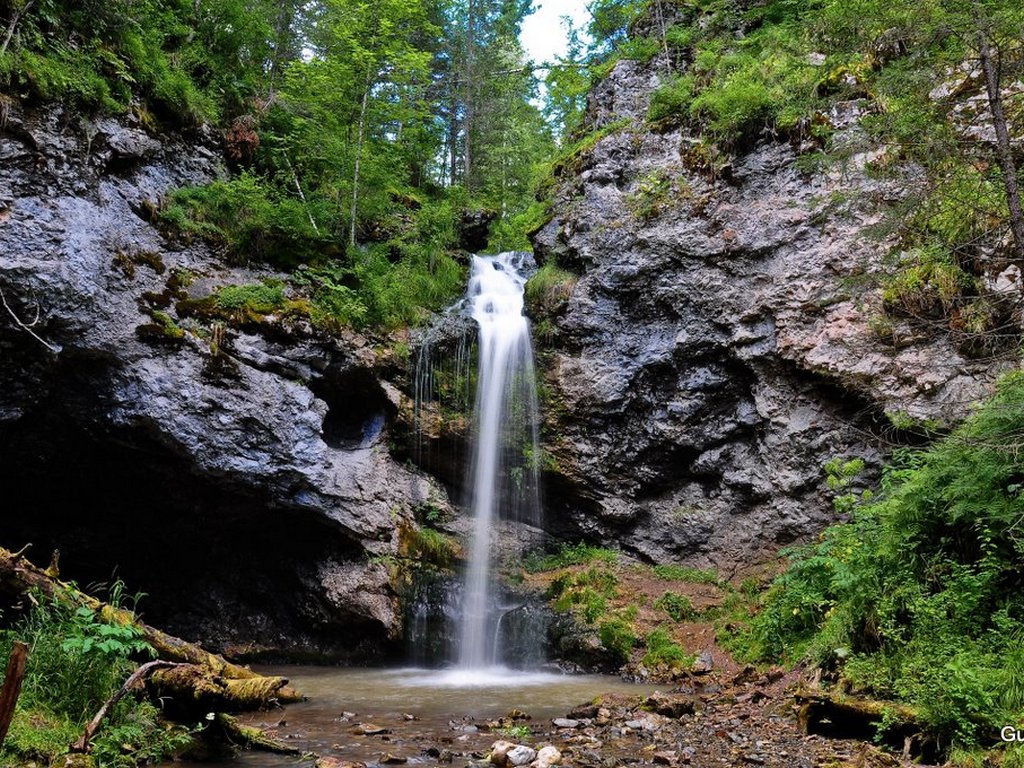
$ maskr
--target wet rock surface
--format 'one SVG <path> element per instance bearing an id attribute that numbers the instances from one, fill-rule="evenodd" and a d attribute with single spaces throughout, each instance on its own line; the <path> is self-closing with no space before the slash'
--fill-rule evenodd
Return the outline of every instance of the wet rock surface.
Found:
<path id="1" fill-rule="evenodd" d="M 901 188 L 871 178 L 867 167 L 885 154 L 884 148 L 867 146 L 857 122 L 867 106 L 856 101 L 838 105 L 830 117 L 840 142 L 852 147 L 845 167 L 808 171 L 789 142 L 769 135 L 708 174 L 705 144 L 679 128 L 656 134 L 642 124 L 658 67 L 622 60 L 590 95 L 587 119 L 592 130 L 618 127 L 565 167 L 554 195 L 553 219 L 534 236 L 538 260 L 552 260 L 580 275 L 571 296 L 555 317 L 542 360 L 550 395 L 546 405 L 548 446 L 555 465 L 547 474 L 549 516 L 561 536 L 614 542 L 653 560 L 680 559 L 718 566 L 725 573 L 774 553 L 780 545 L 816 532 L 834 518 L 821 465 L 835 456 L 861 456 L 868 464 L 867 481 L 888 448 L 882 436 L 893 431 L 885 412 L 919 422 L 951 423 L 966 413 L 965 405 L 986 395 L 999 372 L 1013 366 L 1012 360 L 968 359 L 942 335 L 885 344 L 870 327 L 881 312 L 880 291 L 869 283 L 892 243 L 867 236 L 868 228 L 882 219 L 880 203 L 900 198 Z"/>
<path id="2" fill-rule="evenodd" d="M 31 540 L 40 552 L 61 548 L 66 575 L 84 582 L 110 580 L 114 565 L 130 587 L 150 594 L 144 605 L 148 618 L 177 633 L 237 652 L 372 657 L 392 652 L 401 633 L 401 610 L 386 568 L 369 560 L 395 555 L 397 521 L 411 521 L 413 508 L 428 499 L 447 505 L 426 478 L 389 458 L 387 430 L 398 400 L 366 338 L 321 336 L 301 322 L 269 321 L 263 328 L 227 327 L 213 340 L 198 326 L 164 329 L 154 321 L 156 306 L 174 314 L 170 296 L 202 297 L 225 285 L 255 282 L 267 273 L 226 266 L 203 245 L 169 243 L 150 221 L 164 194 L 176 187 L 203 183 L 219 175 L 219 148 L 211 136 L 155 137 L 124 120 L 91 121 L 57 110 L 37 114 L 11 113 L 0 133 L 0 283 L 7 308 L 0 311 L 0 481 L 5 490 L 3 544 L 17 548 Z"/>

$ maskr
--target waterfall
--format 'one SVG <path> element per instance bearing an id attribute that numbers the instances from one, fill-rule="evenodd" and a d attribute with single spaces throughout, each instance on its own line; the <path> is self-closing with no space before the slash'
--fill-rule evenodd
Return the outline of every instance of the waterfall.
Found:
<path id="1" fill-rule="evenodd" d="M 525 276 L 522 271 L 527 254 L 505 253 L 494 256 L 473 256 L 466 302 L 468 311 L 479 327 L 477 379 L 473 425 L 473 455 L 470 478 L 473 525 L 463 593 L 458 664 L 461 669 L 480 669 L 500 663 L 499 644 L 493 639 L 501 614 L 492 597 L 492 537 L 499 519 L 536 523 L 539 512 L 537 501 L 538 416 L 532 352 L 528 321 L 523 313 Z"/>

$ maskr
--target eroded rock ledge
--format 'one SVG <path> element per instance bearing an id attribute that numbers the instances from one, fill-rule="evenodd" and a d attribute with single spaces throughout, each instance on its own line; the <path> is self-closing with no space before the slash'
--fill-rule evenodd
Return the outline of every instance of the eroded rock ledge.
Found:
<path id="1" fill-rule="evenodd" d="M 0 312 L 0 483 L 4 491 L 1 543 L 18 548 L 29 540 L 39 549 L 60 547 L 65 575 L 82 581 L 120 579 L 150 595 L 142 607 L 153 621 L 219 649 L 272 653 L 279 648 L 319 656 L 358 658 L 386 655 L 396 649 L 403 629 L 398 600 L 386 562 L 398 552 L 398 522 L 411 522 L 416 505 L 448 503 L 426 477 L 391 460 L 386 444 L 397 395 L 382 379 L 381 362 L 363 338 L 326 338 L 302 323 L 273 323 L 269 331 L 228 329 L 216 344 L 194 332 L 163 340 L 152 332 L 151 298 L 167 290 L 170 276 L 187 272 L 194 280 L 187 290 L 192 297 L 224 285 L 254 282 L 256 272 L 224 266 L 204 245 L 171 246 L 148 220 L 148 211 L 173 187 L 204 182 L 218 175 L 219 150 L 212 136 L 156 137 L 122 120 L 89 121 L 57 110 L 30 115 L 12 111 L 0 135 L 0 287 L 12 312 Z M 30 336 L 13 317 L 28 325 L 39 315 Z"/>

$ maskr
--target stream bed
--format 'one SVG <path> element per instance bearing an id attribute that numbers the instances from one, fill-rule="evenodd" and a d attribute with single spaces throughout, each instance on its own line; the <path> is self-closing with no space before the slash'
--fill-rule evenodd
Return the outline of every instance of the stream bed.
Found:
<path id="1" fill-rule="evenodd" d="M 280 710 L 242 716 L 241 721 L 265 728 L 283 742 L 306 752 L 372 766 L 386 764 L 432 765 L 445 764 L 465 765 L 475 752 L 483 754 L 498 738 L 518 739 L 487 728 L 487 721 L 495 721 L 515 709 L 530 715 L 530 720 L 515 721 L 518 726 L 533 726 L 538 731 L 550 730 L 552 718 L 564 717 L 572 707 L 608 693 L 640 697 L 654 691 L 653 686 L 630 684 L 612 676 L 525 672 L 496 669 L 490 672 L 425 669 L 384 669 L 285 666 L 257 668 L 261 673 L 286 676 L 309 700 Z M 310 759 L 244 751 L 236 760 L 222 765 L 238 768 L 300 767 L 312 764 Z"/>

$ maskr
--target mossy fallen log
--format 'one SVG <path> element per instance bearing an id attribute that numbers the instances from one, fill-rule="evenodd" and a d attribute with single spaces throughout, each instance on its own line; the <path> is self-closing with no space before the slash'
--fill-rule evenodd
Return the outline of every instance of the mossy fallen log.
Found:
<path id="1" fill-rule="evenodd" d="M 53 599 L 92 609 L 103 620 L 112 624 L 134 626 L 140 631 L 159 659 L 182 663 L 193 669 L 190 679 L 202 689 L 195 694 L 209 705 L 209 711 L 252 709 L 264 708 L 275 704 L 301 701 L 305 697 L 289 686 L 287 678 L 260 675 L 247 668 L 232 663 L 193 644 L 152 627 L 137 619 L 132 612 L 103 602 L 60 580 L 53 569 L 43 570 L 25 559 L 24 549 L 16 554 L 0 547 L 0 594 L 17 599 L 35 590 Z M 214 706 L 217 690 L 224 696 L 222 705 Z M 173 671 L 162 670 L 161 675 Z"/>
<path id="2" fill-rule="evenodd" d="M 154 671 L 146 680 L 146 687 L 150 697 L 186 711 L 192 716 L 224 711 L 238 712 L 259 709 L 278 700 L 281 678 L 266 676 L 255 676 L 244 678 L 232 678 L 217 674 L 212 674 L 209 668 L 192 664 L 180 664 L 172 667 Z"/>
<path id="3" fill-rule="evenodd" d="M 821 690 L 802 688 L 796 691 L 794 698 L 799 707 L 798 719 L 802 729 L 808 733 L 821 733 L 832 728 L 839 730 L 865 730 L 872 736 L 877 726 L 884 721 L 895 728 L 919 728 L 919 716 L 913 708 L 900 704 Z"/>
<path id="4" fill-rule="evenodd" d="M 800 688 L 793 695 L 798 708 L 798 722 L 804 733 L 834 738 L 874 741 L 879 739 L 888 746 L 902 751 L 904 758 L 926 758 L 930 761 L 938 756 L 937 745 L 924 729 L 919 714 L 914 708 L 897 703 L 813 688 Z"/>
<path id="5" fill-rule="evenodd" d="M 302 754 L 301 750 L 285 744 L 270 736 L 260 728 L 241 724 L 236 718 L 224 713 L 217 713 L 216 718 L 217 724 L 222 728 L 226 738 L 235 744 L 244 748 L 293 756 Z"/>

